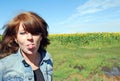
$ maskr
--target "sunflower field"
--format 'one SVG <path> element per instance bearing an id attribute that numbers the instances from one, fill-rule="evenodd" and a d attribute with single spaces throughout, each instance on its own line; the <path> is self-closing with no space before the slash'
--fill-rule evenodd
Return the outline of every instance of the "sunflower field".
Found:
<path id="1" fill-rule="evenodd" d="M 98 48 L 103 47 L 105 46 L 108 47 L 113 46 L 111 47 L 120 45 L 120 32 L 113 32 L 115 33 L 111 32 L 113 33 L 107 32 L 97 32 L 95 33 L 83 33 L 67 34 L 50 34 L 49 37 L 51 41 L 51 45 L 55 46 L 60 47 L 61 45 L 67 47 L 78 47 L 82 48 L 80 47 L 85 48 L 93 48 L 100 47 Z"/>

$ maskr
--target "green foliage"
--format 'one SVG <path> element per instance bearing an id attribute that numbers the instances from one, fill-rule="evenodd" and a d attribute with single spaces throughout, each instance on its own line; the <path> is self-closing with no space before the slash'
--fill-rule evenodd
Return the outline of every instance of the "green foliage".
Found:
<path id="1" fill-rule="evenodd" d="M 85 79 L 83 79 L 84 78 L 92 78 L 92 81 L 103 81 L 101 77 L 100 78 L 99 75 L 103 75 L 104 73 L 102 70 L 103 67 L 108 67 L 119 66 L 120 68 L 120 50 L 120 34 L 119 32 L 117 33 L 88 33 L 78 34 L 80 33 L 74 34 L 57 34 L 49 35 L 50 41 L 51 39 L 51 44 L 49 45 L 47 49 L 52 55 L 54 63 L 53 74 L 53 80 L 56 81 L 85 81 Z M 0 41 L 2 38 L 2 36 L 0 36 Z M 82 79 L 79 77 L 82 77 Z M 96 76 L 97 74 L 98 76 Z"/>
<path id="2" fill-rule="evenodd" d="M 120 48 L 119 47 L 107 48 L 97 49 L 93 48 L 95 49 L 78 48 L 74 49 L 62 47 L 58 48 L 53 47 L 49 46 L 47 50 L 52 54 L 53 59 L 54 63 L 54 67 L 53 76 L 54 81 L 67 81 L 67 80 L 66 79 L 70 78 L 72 79 L 70 80 L 68 80 L 69 81 L 78 81 L 82 80 L 78 77 L 73 77 L 71 78 L 72 74 L 73 75 L 80 75 L 84 78 L 86 78 L 86 79 L 90 77 L 94 79 L 93 81 L 102 81 L 102 79 L 99 79 L 101 78 L 95 75 L 102 75 L 105 73 L 102 70 L 103 67 L 110 67 L 108 68 L 115 66 L 119 66 L 120 58 L 119 59 L 120 55 L 119 52 Z"/>
<path id="3" fill-rule="evenodd" d="M 2 35 L 0 35 L 0 42 L 2 39 Z"/>
<path id="4" fill-rule="evenodd" d="M 62 46 L 69 47 L 78 47 L 82 48 L 80 47 L 85 48 L 100 48 L 105 46 L 110 47 L 114 45 L 114 46 L 118 46 L 118 43 L 120 46 L 119 42 L 120 44 L 120 34 L 119 32 L 113 33 L 107 33 L 103 32 L 105 33 L 83 33 L 69 34 L 53 34 L 49 35 L 50 40 L 52 41 L 51 45 L 58 47 L 62 45 Z"/>
<path id="5" fill-rule="evenodd" d="M 98 75 L 104 75 L 103 68 L 106 67 L 110 68 L 114 66 L 120 66 L 120 56 L 119 52 L 120 48 L 120 33 L 86 33 L 82 34 L 58 34 L 50 35 L 51 45 L 49 45 L 47 49 L 52 55 L 54 63 L 53 80 L 56 81 L 84 81 L 88 78 L 91 78 L 92 80 L 93 81 L 103 81 L 103 79 Z M 84 78 L 79 78 L 82 77 Z"/>

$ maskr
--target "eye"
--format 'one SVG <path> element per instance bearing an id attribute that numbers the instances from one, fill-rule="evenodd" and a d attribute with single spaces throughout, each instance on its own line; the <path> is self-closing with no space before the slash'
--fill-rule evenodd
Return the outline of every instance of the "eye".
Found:
<path id="1" fill-rule="evenodd" d="M 28 32 L 22 31 L 18 33 L 22 35 L 23 35 L 27 33 Z"/>

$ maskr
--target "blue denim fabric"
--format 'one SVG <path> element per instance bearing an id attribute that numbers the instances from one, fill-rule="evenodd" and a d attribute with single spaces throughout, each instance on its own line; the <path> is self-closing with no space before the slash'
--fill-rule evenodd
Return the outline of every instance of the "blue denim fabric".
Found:
<path id="1" fill-rule="evenodd" d="M 17 50 L 19 51 L 15 54 L 12 54 L 2 59 L 0 59 L 0 81 L 34 81 L 34 76 L 33 71 L 31 67 L 31 66 L 28 65 L 24 60 L 20 52 L 20 50 Z M 42 54 L 42 58 L 43 58 L 40 64 L 40 68 L 43 74 L 45 81 L 52 81 L 52 76 L 53 66 L 53 62 L 51 57 L 49 53 L 47 52 L 43 52 L 45 51 L 41 52 Z"/>

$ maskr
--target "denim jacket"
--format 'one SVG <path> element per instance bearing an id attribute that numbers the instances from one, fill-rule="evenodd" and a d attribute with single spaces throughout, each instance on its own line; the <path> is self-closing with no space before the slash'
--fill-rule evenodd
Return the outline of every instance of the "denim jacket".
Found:
<path id="1" fill-rule="evenodd" d="M 25 61 L 20 52 L 20 50 L 17 50 L 19 51 L 15 54 L 12 54 L 8 56 L 1 59 L 0 60 L 0 81 L 34 81 L 34 74 L 32 69 L 31 66 L 28 65 Z M 52 81 L 52 76 L 53 62 L 51 57 L 49 53 L 44 51 L 40 52 L 42 53 L 42 58 L 43 58 L 40 64 L 40 68 L 43 74 L 45 81 Z"/>

